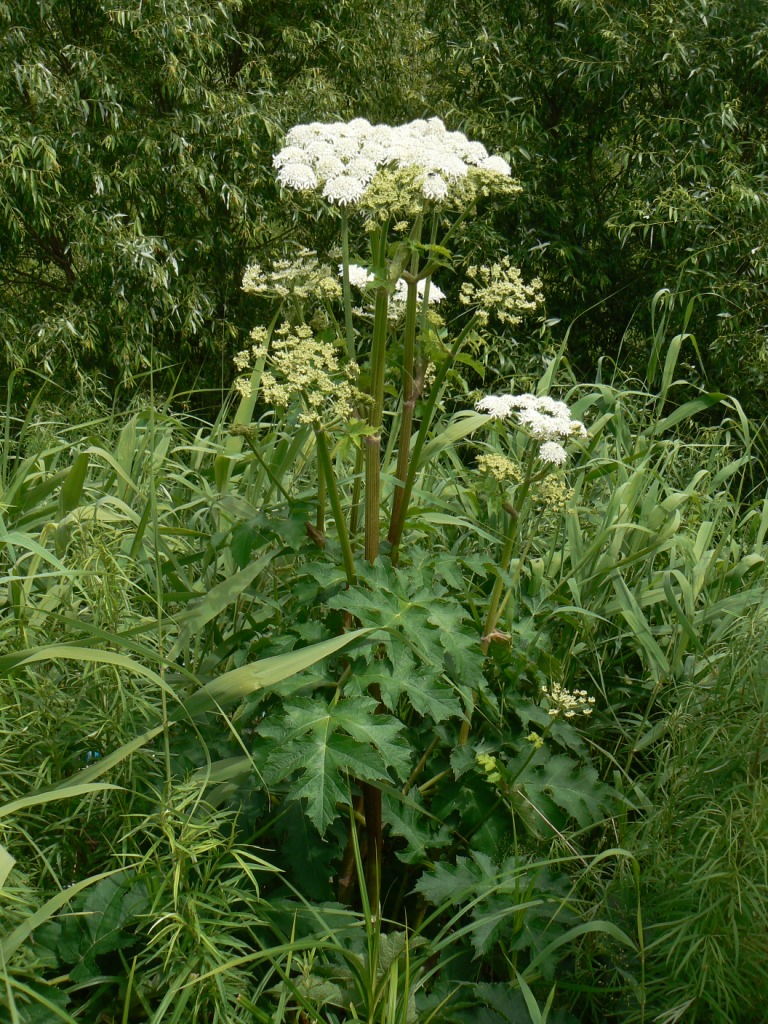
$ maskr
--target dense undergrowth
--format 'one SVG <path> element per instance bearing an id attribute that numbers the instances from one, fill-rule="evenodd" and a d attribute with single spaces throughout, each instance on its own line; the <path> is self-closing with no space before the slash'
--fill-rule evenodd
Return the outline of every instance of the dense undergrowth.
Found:
<path id="1" fill-rule="evenodd" d="M 151 406 L 69 428 L 42 404 L 6 418 L 3 454 L 2 760 L 4 1013 L 11 1020 L 301 1020 L 527 1021 L 553 992 L 548 1020 L 755 1020 L 765 992 L 760 962 L 767 932 L 764 757 L 766 624 L 763 543 L 768 514 L 751 486 L 757 458 L 751 428 L 728 399 L 700 396 L 686 411 L 630 386 L 576 386 L 562 363 L 542 381 L 588 421 L 591 434 L 567 472 L 568 500 L 540 497 L 517 563 L 498 573 L 504 510 L 474 481 L 476 456 L 468 443 L 443 448 L 424 470 L 399 568 L 383 557 L 362 575 L 351 634 L 344 634 L 347 592 L 332 539 L 320 547 L 304 524 L 314 514 L 310 437 L 278 420 L 261 424 L 257 449 L 229 455 L 226 493 L 216 484 L 216 463 L 231 447 L 225 416 L 211 427 Z M 365 876 L 364 856 L 349 817 L 365 817 L 355 797 L 361 777 L 381 787 L 385 825 L 380 917 L 357 887 L 338 903 L 344 872 Z M 589 719 L 548 716 L 541 689 L 554 683 L 596 698 Z M 508 595 L 495 641 L 481 655 L 482 612 L 499 577 Z M 461 721 L 482 672 L 484 684 L 467 744 L 460 743 Z M 699 428 L 694 413 L 709 403 L 722 422 Z M 462 424 L 457 414 L 434 429 L 436 439 Z"/>

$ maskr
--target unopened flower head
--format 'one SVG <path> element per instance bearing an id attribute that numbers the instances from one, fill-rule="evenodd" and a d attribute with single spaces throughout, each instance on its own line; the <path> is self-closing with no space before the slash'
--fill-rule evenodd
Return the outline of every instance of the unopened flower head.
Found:
<path id="1" fill-rule="evenodd" d="M 291 298 L 303 302 L 310 299 L 321 299 L 332 301 L 341 298 L 341 286 L 331 268 L 319 262 L 316 255 L 312 250 L 302 249 L 291 259 L 274 260 L 270 269 L 263 269 L 259 263 L 251 264 L 244 273 L 242 287 L 245 292 L 281 299 Z"/>
<path id="2" fill-rule="evenodd" d="M 512 460 L 505 456 L 495 453 L 491 453 L 478 456 L 477 461 L 477 467 L 479 471 L 486 474 L 499 482 L 504 482 L 508 481 L 519 482 L 521 478 L 519 468 Z"/>
<path id="3" fill-rule="evenodd" d="M 526 285 L 519 269 L 512 265 L 509 257 L 504 257 L 499 263 L 488 266 L 470 266 L 467 271 L 468 280 L 463 283 L 460 292 L 460 301 L 466 305 L 474 307 L 481 324 L 487 324 L 492 316 L 503 324 L 514 325 L 521 322 L 523 314 L 532 312 L 543 303 L 542 283 L 537 277 Z"/>
<path id="4" fill-rule="evenodd" d="M 401 126 L 373 125 L 363 118 L 326 124 L 316 122 L 291 128 L 286 137 L 286 144 L 273 158 L 280 185 L 293 191 L 318 193 L 331 204 L 346 207 L 365 206 L 366 196 L 380 173 L 409 167 L 415 172 L 412 179 L 414 196 L 420 196 L 421 205 L 468 199 L 495 190 L 502 192 L 519 192 L 519 186 L 511 184 L 511 166 L 500 156 L 489 156 L 482 143 L 469 141 L 461 132 L 448 132 L 440 118 L 420 119 Z M 377 198 L 372 206 L 380 205 Z"/>
<path id="5" fill-rule="evenodd" d="M 561 478 L 551 475 L 537 482 L 537 485 L 531 496 L 534 503 L 543 513 L 551 513 L 558 515 L 565 512 L 573 498 L 575 492 Z"/>
<path id="6" fill-rule="evenodd" d="M 488 782 L 494 785 L 498 784 L 502 782 L 502 778 L 498 770 L 498 763 L 495 757 L 491 755 L 479 752 L 476 756 L 476 761 L 485 772 Z"/>
<path id="7" fill-rule="evenodd" d="M 317 339 L 308 325 L 283 324 L 275 333 L 272 343 L 269 369 L 262 373 L 260 382 L 261 394 L 266 402 L 284 408 L 296 396 L 303 402 L 304 410 L 300 417 L 301 422 L 328 425 L 349 419 L 358 404 L 366 400 L 355 384 L 357 366 L 351 362 L 341 369 L 336 348 L 331 342 Z M 235 356 L 235 367 L 241 372 L 248 367 L 250 360 L 267 355 L 266 347 L 259 343 Z M 250 395 L 250 381 L 243 377 L 234 382 L 236 389 L 246 397 Z"/>

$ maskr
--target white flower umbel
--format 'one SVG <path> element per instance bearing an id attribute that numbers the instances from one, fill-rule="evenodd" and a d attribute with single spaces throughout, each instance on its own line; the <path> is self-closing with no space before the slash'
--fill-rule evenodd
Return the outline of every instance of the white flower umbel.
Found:
<path id="1" fill-rule="evenodd" d="M 361 179 L 350 174 L 340 174 L 326 181 L 322 194 L 330 203 L 342 206 L 356 205 L 362 197 L 365 190 L 366 183 Z"/>
<path id="2" fill-rule="evenodd" d="M 362 290 L 375 281 L 375 276 L 368 268 L 352 263 L 349 267 L 349 279 L 352 286 Z M 390 299 L 390 312 L 399 315 L 404 310 L 407 297 L 407 282 L 401 277 L 397 282 Z M 434 282 L 430 282 L 428 301 L 430 305 L 439 303 L 445 298 L 445 294 Z M 426 290 L 426 279 L 417 282 L 417 294 L 419 299 L 423 300 Z M 339 264 L 339 275 L 343 277 L 343 264 Z"/>
<path id="3" fill-rule="evenodd" d="M 373 273 L 366 268 L 356 264 L 350 264 L 349 269 L 349 280 L 351 285 L 359 289 L 363 289 L 375 280 Z M 339 274 L 343 277 L 343 264 L 339 264 Z"/>
<path id="4" fill-rule="evenodd" d="M 555 465 L 563 465 L 567 460 L 567 454 L 562 445 L 554 441 L 548 441 L 541 445 L 539 452 L 539 457 L 543 462 Z"/>
<path id="5" fill-rule="evenodd" d="M 596 701 L 595 697 L 588 695 L 585 689 L 570 691 L 553 681 L 549 686 L 542 686 L 542 693 L 548 704 L 548 714 L 553 717 L 557 717 L 561 714 L 566 718 L 572 718 L 578 715 L 588 716 L 592 714 Z"/>
<path id="6" fill-rule="evenodd" d="M 491 396 L 485 396 L 476 403 L 476 410 L 489 416 L 494 419 L 505 419 L 509 417 L 515 408 L 514 403 L 515 395 L 507 394 L 509 395 Z"/>
<path id="7" fill-rule="evenodd" d="M 537 396 L 527 393 L 519 395 L 508 394 L 482 397 L 476 404 L 476 410 L 493 418 L 505 420 L 515 415 L 519 426 L 524 427 L 533 439 L 543 442 L 539 451 L 539 457 L 543 462 L 563 466 L 567 457 L 566 451 L 560 442 L 570 438 L 587 436 L 587 430 L 581 421 L 572 419 L 570 411 L 567 405 L 548 396 Z"/>
<path id="8" fill-rule="evenodd" d="M 283 186 L 299 192 L 312 191 L 317 187 L 318 181 L 316 175 L 310 165 L 293 161 L 283 165 L 278 174 L 278 181 Z"/>
<path id="9" fill-rule="evenodd" d="M 511 166 L 500 156 L 489 156 L 482 143 L 470 141 L 461 132 L 448 132 L 440 118 L 420 119 L 401 126 L 372 125 L 362 117 L 348 123 L 340 122 L 325 124 L 316 122 L 291 128 L 286 137 L 286 144 L 272 159 L 280 184 L 296 191 L 316 191 L 331 204 L 347 207 L 359 204 L 379 172 L 410 168 L 417 172 L 416 186 L 420 190 L 422 202 L 441 203 L 460 194 L 468 175 L 477 175 L 478 188 L 484 194 L 496 187 L 502 191 L 502 181 L 511 177 Z M 507 182 L 504 189 L 515 191 L 516 187 Z"/>
<path id="10" fill-rule="evenodd" d="M 449 190 L 448 185 L 444 179 L 437 174 L 429 174 L 426 178 L 422 187 L 422 191 L 427 199 L 439 202 L 443 200 L 447 197 Z"/>
<path id="11" fill-rule="evenodd" d="M 394 320 L 404 314 L 407 297 L 407 283 L 401 278 L 397 282 L 389 304 L 389 317 Z M 446 297 L 441 289 L 431 281 L 428 296 L 428 305 L 439 304 Z M 426 290 L 426 280 L 422 279 L 417 284 L 417 294 L 419 301 L 423 300 Z"/>

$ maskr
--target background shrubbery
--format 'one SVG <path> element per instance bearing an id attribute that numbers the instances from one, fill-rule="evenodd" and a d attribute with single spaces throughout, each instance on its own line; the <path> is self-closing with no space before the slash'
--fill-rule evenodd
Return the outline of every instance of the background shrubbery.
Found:
<path id="1" fill-rule="evenodd" d="M 374 1024 L 651 1024 L 754 1024 L 763 1013 L 768 914 L 765 764 L 768 499 L 762 409 L 765 388 L 764 3 L 611 5 L 592 2 L 301 5 L 181 0 L 93 3 L 0 3 L 3 55 L 0 77 L 0 366 L 0 1019 L 19 1024 L 69 1023 Z M 271 160 L 293 123 L 362 116 L 391 124 L 434 114 L 508 158 L 525 191 L 482 202 L 450 235 L 450 251 L 351 221 L 351 251 L 379 271 L 352 329 L 338 301 L 320 309 L 241 291 L 242 270 L 313 248 L 334 270 L 342 258 L 336 211 L 278 189 Z M 277 409 L 263 399 L 261 355 L 245 352 L 242 396 L 232 391 L 232 356 L 285 318 L 359 351 L 362 389 L 374 392 L 365 334 L 389 267 L 436 274 L 446 297 L 437 314 L 420 316 L 410 371 L 402 322 L 388 324 L 380 453 L 362 463 L 377 434 L 365 402 L 353 424 L 307 421 L 300 395 Z M 546 313 L 500 330 L 471 329 L 454 362 L 467 268 L 506 257 L 544 282 Z M 541 462 L 529 431 L 472 410 L 481 392 L 530 391 L 564 401 L 589 432 L 569 440 L 566 466 Z M 479 455 L 503 457 L 512 474 L 503 483 L 480 471 Z M 404 388 L 411 371 L 421 377 L 411 420 Z M 374 483 L 379 530 L 362 513 Z"/>
<path id="2" fill-rule="evenodd" d="M 689 353 L 690 370 L 758 405 L 764 393 L 766 314 L 766 27 L 762 0 L 732 6 L 687 0 L 641 7 L 569 0 L 421 4 L 405 0 L 389 5 L 304 4 L 298 22 L 293 5 L 166 0 L 162 3 L 30 3 L 0 4 L 3 57 L 0 79 L 0 244 L 3 262 L 0 290 L 4 366 L 52 367 L 59 374 L 87 373 L 132 382 L 151 364 L 169 367 L 169 379 L 227 387 L 229 358 L 252 319 L 253 303 L 239 292 L 240 274 L 250 258 L 277 258 L 301 230 L 276 191 L 269 161 L 285 130 L 296 122 L 362 116 L 391 124 L 433 114 L 508 156 L 525 189 L 522 199 L 490 224 L 474 227 L 463 249 L 468 255 L 507 249 L 529 277 L 539 273 L 546 282 L 549 315 L 572 327 L 568 340 L 575 365 L 588 375 L 604 354 L 644 368 L 650 325 L 649 298 L 665 287 L 677 317 L 695 295 L 691 325 L 700 354 Z"/>

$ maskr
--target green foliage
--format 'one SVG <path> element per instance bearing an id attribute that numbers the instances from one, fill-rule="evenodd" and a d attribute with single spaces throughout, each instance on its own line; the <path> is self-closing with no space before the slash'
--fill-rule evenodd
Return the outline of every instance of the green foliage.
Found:
<path id="1" fill-rule="evenodd" d="M 375 714 L 378 702 L 368 697 L 351 697 L 329 706 L 317 698 L 287 702 L 279 719 L 259 727 L 259 736 L 271 741 L 263 771 L 266 784 L 274 786 L 296 771 L 301 773 L 289 792 L 290 798 L 307 800 L 307 814 L 322 835 L 338 813 L 336 804 L 344 805 L 349 798 L 346 774 L 370 782 L 391 782 L 388 769 L 393 768 L 401 778 L 406 774 L 410 759 L 408 747 L 397 737 L 403 726 L 397 721 Z"/>
<path id="2" fill-rule="evenodd" d="M 308 61 L 326 38 L 365 57 L 369 43 L 351 44 L 362 23 L 385 29 L 380 11 L 313 10 L 292 30 L 285 9 L 178 2 L 130 11 L 21 8 L 40 49 L 39 69 L 73 49 L 53 79 L 60 108 L 33 97 L 49 121 L 74 117 L 85 65 L 116 93 L 114 111 L 92 104 L 52 174 L 64 174 L 36 206 L 24 173 L 13 179 L 21 209 L 14 259 L 27 251 L 24 230 L 75 199 L 76 143 L 92 147 L 123 118 L 161 148 L 145 147 L 128 131 L 110 172 L 159 240 L 182 234 L 176 215 L 222 236 L 209 270 L 232 284 L 226 253 L 239 229 L 240 259 L 284 228 L 335 263 L 330 233 L 340 226 L 344 287 L 294 304 L 260 293 L 255 345 L 237 357 L 239 398 L 208 424 L 155 397 L 118 414 L 104 404 L 74 427 L 46 393 L 16 402 L 17 375 L 9 377 L 0 459 L 0 746 L 4 762 L 0 857 L 3 1011 L 15 1024 L 42 1018 L 169 1024 L 477 1022 L 677 1019 L 688 1012 L 703 1024 L 760 1012 L 765 984 L 751 966 L 765 940 L 761 656 L 733 656 L 739 638 L 763 639 L 767 523 L 761 437 L 739 401 L 695 383 L 683 364 L 697 309 L 689 303 L 673 338 L 674 303 L 657 294 L 644 377 L 580 382 L 560 347 L 526 395 L 475 402 L 474 383 L 512 338 L 489 333 L 492 308 L 455 306 L 443 319 L 418 304 L 418 283 L 474 257 L 447 249 L 452 238 L 481 251 L 493 235 L 481 227 L 482 171 L 469 171 L 453 208 L 414 190 L 363 231 L 354 204 L 339 211 L 316 195 L 283 198 L 279 216 L 265 217 L 275 191 L 261 153 L 283 122 L 266 117 L 278 66 L 293 85 L 279 110 L 305 109 Z M 114 348 L 129 376 L 153 357 L 192 346 L 163 281 L 132 292 L 131 315 L 148 317 L 147 344 Z M 159 139 L 172 123 L 188 159 L 235 179 L 254 163 L 252 184 L 210 206 L 219 181 L 176 179 L 157 201 L 125 169 L 149 154 L 157 177 L 167 164 Z M 621 48 L 605 24 L 642 15 L 560 2 L 543 13 L 584 20 L 596 46 Z M 353 308 L 348 273 L 352 247 L 373 267 L 372 304 Z M 419 30 L 405 27 L 396 39 L 406 86 L 390 99 L 408 105 L 423 81 L 408 75 Z M 212 158 L 199 108 L 228 119 L 229 150 Z M 510 316 L 521 277 L 507 258 L 494 271 Z M 595 183 L 623 144 L 618 125 L 594 108 L 597 128 L 611 122 Z M 312 101 L 319 114 L 347 101 L 330 83 Z M 123 295 L 119 279 L 100 291 L 105 318 Z M 399 279 L 406 283 L 406 316 L 387 316 Z M 358 383 L 345 414 L 331 401 L 352 378 Z M 262 118 L 249 151 L 238 116 Z M 312 375 L 292 360 L 309 339 Z M 516 29 L 515 12 L 480 6 Z M 31 43 L 15 33 L 14 67 Z M 561 24 L 542 18 L 545 34 L 561 39 Z M 142 88 L 126 99 L 140 57 Z M 557 300 L 581 284 L 572 270 Z M 647 12 L 650 47 L 660 14 Z M 553 57 L 570 69 L 564 41 Z M 242 115 L 241 86 L 255 105 Z M 561 84 L 550 66 L 549 99 Z M 71 264 L 78 279 L 95 263 Z M 112 326 L 93 349 L 99 361 Z M 629 233 L 628 256 L 643 265 Z"/>
<path id="3" fill-rule="evenodd" d="M 570 346 L 583 373 L 603 354 L 622 351 L 641 369 L 649 297 L 662 288 L 672 289 L 671 299 L 683 310 L 691 296 L 700 297 L 691 327 L 706 354 L 706 373 L 715 384 L 749 401 L 752 386 L 765 387 L 765 239 L 766 121 L 764 5 L 756 1 L 733 6 L 695 0 L 639 5 L 560 0 L 470 3 L 456 0 L 426 5 L 434 49 L 432 70 L 440 99 L 437 111 L 467 132 L 504 150 L 526 187 L 521 203 L 497 228 L 514 252 L 545 280 L 549 315 L 570 324 Z M 475 243 L 486 250 L 489 239 L 476 229 Z"/>
<path id="4" fill-rule="evenodd" d="M 400 20 L 351 5 L 304 4 L 298 24 L 291 5 L 177 0 L 148 4 L 133 0 L 117 7 L 103 1 L 72 7 L 61 0 L 43 4 L 26 1 L 0 6 L 0 32 L 4 57 L 0 74 L 0 245 L 3 255 L 0 296 L 4 330 L 0 365 L 60 372 L 66 377 L 100 375 L 130 383 L 141 379 L 150 364 L 174 367 L 167 380 L 181 376 L 191 385 L 202 369 L 205 379 L 222 385 L 221 366 L 249 323 L 251 304 L 240 292 L 241 269 L 255 252 L 278 253 L 289 219 L 278 204 L 268 165 L 274 139 L 297 117 L 328 118 L 342 110 L 388 114 L 419 100 L 418 37 L 407 0 L 400 4 Z"/>
<path id="5" fill-rule="evenodd" d="M 37 931 L 36 940 L 52 951 L 59 963 L 71 965 L 69 973 L 74 981 L 86 981 L 97 973 L 96 957 L 135 944 L 135 935 L 127 928 L 149 909 L 149 898 L 142 884 L 134 878 L 111 876 L 90 888 L 85 895 L 70 905 L 68 916 Z"/>

